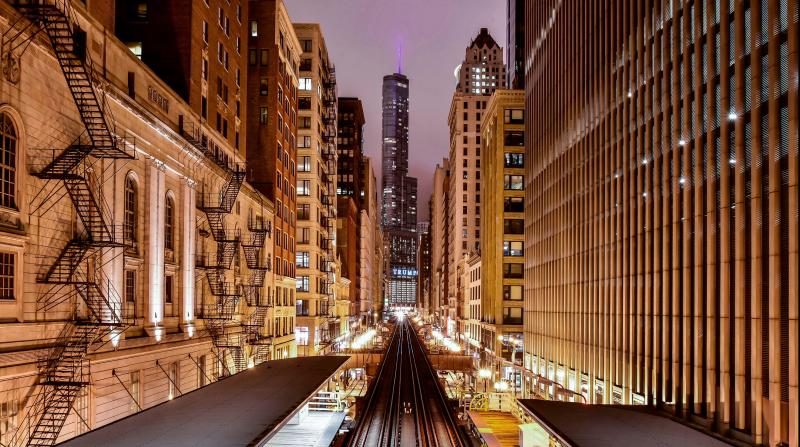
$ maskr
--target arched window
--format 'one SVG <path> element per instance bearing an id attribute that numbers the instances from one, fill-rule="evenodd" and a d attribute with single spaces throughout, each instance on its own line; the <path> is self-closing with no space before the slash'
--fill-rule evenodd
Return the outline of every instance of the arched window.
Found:
<path id="1" fill-rule="evenodd" d="M 16 208 L 16 162 L 17 136 L 14 124 L 10 116 L 5 113 L 0 113 L 0 206 L 10 208 Z"/>
<path id="2" fill-rule="evenodd" d="M 171 195 L 168 194 L 166 198 L 165 211 L 165 225 L 164 229 L 165 239 L 165 249 L 170 250 L 174 250 L 174 224 L 175 210 L 174 201 Z"/>
<path id="3" fill-rule="evenodd" d="M 129 175 L 126 179 L 125 184 L 124 220 L 124 235 L 127 242 L 131 244 L 135 250 L 137 247 L 138 226 L 137 222 L 138 218 L 138 192 L 136 183 L 132 176 Z"/>

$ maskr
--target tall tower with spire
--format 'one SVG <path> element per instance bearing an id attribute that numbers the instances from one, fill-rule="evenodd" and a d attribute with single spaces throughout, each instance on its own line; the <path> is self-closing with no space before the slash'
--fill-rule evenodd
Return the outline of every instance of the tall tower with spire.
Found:
<path id="1" fill-rule="evenodd" d="M 382 205 L 383 213 L 382 220 L 385 237 L 385 245 L 389 251 L 389 261 L 387 299 L 390 307 L 414 307 L 416 300 L 416 290 L 417 274 L 416 263 L 417 241 L 416 229 L 417 221 L 417 179 L 408 176 L 409 96 L 409 80 L 405 75 L 398 73 L 383 77 L 382 124 Z"/>

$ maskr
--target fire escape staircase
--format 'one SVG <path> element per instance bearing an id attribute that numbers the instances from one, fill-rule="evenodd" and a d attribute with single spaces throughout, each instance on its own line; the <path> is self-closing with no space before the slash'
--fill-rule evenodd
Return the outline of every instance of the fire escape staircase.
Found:
<path id="1" fill-rule="evenodd" d="M 77 397 L 89 381 L 89 365 L 87 354 L 91 346 L 107 331 L 122 331 L 124 323 L 118 307 L 112 304 L 113 286 L 106 287 L 101 265 L 90 261 L 105 248 L 125 246 L 123 240 L 117 235 L 102 198 L 101 186 L 93 180 L 94 168 L 89 156 L 99 159 L 135 159 L 135 147 L 128 150 L 128 143 L 115 135 L 108 122 L 104 99 L 95 88 L 92 65 L 86 46 L 86 33 L 79 28 L 69 0 L 12 0 L 13 6 L 34 25 L 30 40 L 42 31 L 50 42 L 85 130 L 76 140 L 33 175 L 41 179 L 62 181 L 84 227 L 80 236 L 68 242 L 50 267 L 38 278 L 38 282 L 59 287 L 72 286 L 86 305 L 86 317 L 67 324 L 39 365 L 41 390 L 33 405 L 29 408 L 25 421 L 15 435 L 13 445 L 46 446 L 54 445 Z"/>
<path id="2" fill-rule="evenodd" d="M 227 178 L 219 192 L 201 195 L 197 206 L 206 215 L 211 234 L 217 246 L 216 254 L 208 255 L 199 255 L 196 261 L 196 266 L 205 272 L 209 289 L 215 300 L 211 303 L 203 303 L 202 315 L 204 319 L 206 328 L 219 357 L 225 366 L 226 375 L 244 370 L 247 365 L 242 334 L 235 322 L 242 294 L 242 287 L 226 279 L 226 272 L 231 270 L 233 261 L 239 254 L 239 248 L 241 241 L 241 230 L 227 228 L 225 219 L 232 211 L 245 177 L 245 169 L 243 164 L 226 164 Z M 231 360 L 233 370 L 228 369 L 227 358 Z"/>
<path id="3" fill-rule="evenodd" d="M 264 281 L 266 274 L 271 268 L 271 258 L 264 259 L 262 255 L 267 238 L 271 231 L 271 222 L 255 221 L 251 219 L 248 223 L 249 237 L 243 240 L 241 244 L 245 255 L 245 260 L 250 273 L 249 280 L 241 286 L 246 301 L 251 310 L 249 314 L 242 320 L 242 329 L 248 344 L 252 346 L 254 362 L 260 362 L 269 358 L 271 347 L 271 338 L 263 333 L 266 320 L 269 310 L 273 305 L 272 298 L 264 295 Z"/>

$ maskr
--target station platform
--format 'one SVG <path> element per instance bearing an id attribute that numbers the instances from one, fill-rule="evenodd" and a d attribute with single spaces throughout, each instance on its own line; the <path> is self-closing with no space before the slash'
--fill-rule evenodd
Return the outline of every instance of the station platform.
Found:
<path id="1" fill-rule="evenodd" d="M 487 447 L 515 447 L 519 445 L 519 427 L 520 421 L 512 414 L 508 412 L 494 411 L 477 411 L 469 410 L 468 415 Z"/>
<path id="2" fill-rule="evenodd" d="M 269 361 L 166 402 L 86 433 L 60 445 L 67 447 L 102 446 L 126 447 L 143 446 L 177 447 L 186 445 L 204 447 L 264 445 L 292 420 L 344 365 L 349 356 L 324 356 L 295 358 Z"/>
<path id="3" fill-rule="evenodd" d="M 289 423 L 279 430 L 266 444 L 267 447 L 328 447 L 336 436 L 341 425 L 345 417 L 345 413 L 340 411 L 309 411 L 307 415 L 298 423 Z"/>

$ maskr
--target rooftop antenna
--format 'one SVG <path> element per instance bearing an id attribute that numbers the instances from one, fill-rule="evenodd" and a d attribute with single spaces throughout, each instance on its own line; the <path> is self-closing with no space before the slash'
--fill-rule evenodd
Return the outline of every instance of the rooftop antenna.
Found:
<path id="1" fill-rule="evenodd" d="M 403 53 L 402 42 L 399 42 L 397 48 L 397 64 L 398 62 L 397 72 L 398 74 L 402 74 L 403 62 Z"/>

